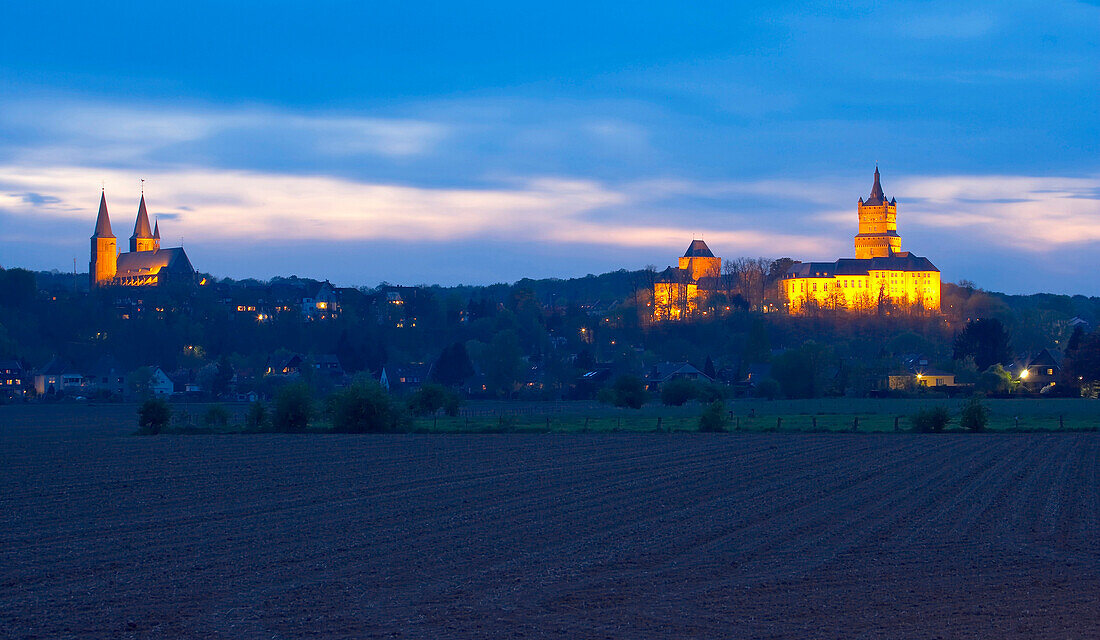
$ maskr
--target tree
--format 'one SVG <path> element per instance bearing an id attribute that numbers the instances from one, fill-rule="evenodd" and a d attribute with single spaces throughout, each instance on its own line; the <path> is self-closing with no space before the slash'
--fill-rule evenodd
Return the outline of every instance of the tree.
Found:
<path id="1" fill-rule="evenodd" d="M 705 362 L 703 370 L 704 375 L 708 377 L 711 380 L 717 380 L 717 373 L 711 357 L 708 355 Z"/>
<path id="2" fill-rule="evenodd" d="M 920 410 L 910 418 L 914 431 L 921 433 L 934 433 L 942 432 L 951 419 L 950 413 L 944 406 L 936 406 Z"/>
<path id="3" fill-rule="evenodd" d="M 720 401 L 716 401 L 709 404 L 704 410 L 699 419 L 699 431 L 704 432 L 725 432 L 728 420 L 726 409 L 724 403 Z"/>
<path id="4" fill-rule="evenodd" d="M 263 403 L 259 401 L 254 401 L 249 406 L 245 418 L 245 423 L 247 428 L 253 430 L 260 430 L 267 421 L 267 411 Z"/>
<path id="5" fill-rule="evenodd" d="M 215 398 L 219 398 L 228 395 L 230 388 L 230 384 L 234 375 L 233 367 L 230 364 L 227 356 L 222 355 L 217 362 L 217 366 L 211 381 L 210 391 Z"/>
<path id="6" fill-rule="evenodd" d="M 969 356 L 973 357 L 978 369 L 983 371 L 995 364 L 1005 364 L 1011 362 L 1010 337 L 1008 332 L 1000 321 L 994 318 L 984 318 L 982 319 L 969 321 L 962 331 L 955 337 L 953 359 L 958 360 Z"/>
<path id="7" fill-rule="evenodd" d="M 611 388 L 611 394 L 610 399 L 615 406 L 622 407 L 627 407 L 638 409 L 644 405 L 647 399 L 644 382 L 640 378 L 630 375 L 622 375 L 616 379 Z"/>
<path id="8" fill-rule="evenodd" d="M 976 390 L 990 394 L 1003 394 L 1008 393 L 1011 389 L 1012 379 L 1011 374 L 1007 371 L 999 364 L 995 364 L 987 369 L 979 375 L 975 386 Z"/>
<path id="9" fill-rule="evenodd" d="M 344 433 L 371 433 L 400 431 L 409 425 L 408 417 L 397 402 L 377 383 L 371 379 L 358 379 L 349 386 L 333 393 L 326 399 L 326 410 L 332 423 L 333 431 Z"/>
<path id="10" fill-rule="evenodd" d="M 663 384 L 660 392 L 661 400 L 665 405 L 672 406 L 680 406 L 697 395 L 697 385 L 691 381 L 686 379 L 674 379 Z"/>
<path id="11" fill-rule="evenodd" d="M 145 398 L 151 393 L 151 387 L 154 371 L 151 367 L 144 366 L 132 371 L 128 377 L 129 388 L 134 395 L 140 398 Z"/>
<path id="12" fill-rule="evenodd" d="M 989 414 L 989 410 L 981 401 L 976 398 L 972 398 L 963 408 L 960 414 L 960 426 L 965 429 L 976 432 L 983 431 L 988 423 Z"/>
<path id="13" fill-rule="evenodd" d="M 464 342 L 456 342 L 443 350 L 432 371 L 432 379 L 441 384 L 451 386 L 460 386 L 472 377 L 475 372 Z"/>
<path id="14" fill-rule="evenodd" d="M 451 416 L 457 415 L 458 409 L 461 403 L 461 399 L 457 393 L 443 385 L 429 383 L 423 385 L 410 396 L 408 403 L 410 410 L 416 415 L 432 415 L 443 408 L 447 414 Z"/>
<path id="15" fill-rule="evenodd" d="M 1065 368 L 1067 374 L 1071 380 L 1086 383 L 1090 383 L 1100 380 L 1100 329 L 1083 336 L 1076 347 L 1067 357 Z"/>
<path id="16" fill-rule="evenodd" d="M 764 363 L 769 361 L 771 352 L 771 348 L 767 328 L 762 319 L 754 318 L 748 334 L 744 355 L 744 364 L 751 364 Z"/>
<path id="17" fill-rule="evenodd" d="M 169 405 L 166 400 L 158 398 L 151 398 L 146 400 L 139 406 L 138 413 L 138 424 L 142 433 L 148 435 L 154 435 L 162 432 L 165 427 L 170 423 L 172 413 Z"/>
<path id="18" fill-rule="evenodd" d="M 305 383 L 297 382 L 283 386 L 275 395 L 273 422 L 273 426 L 277 431 L 288 432 L 304 432 L 313 416 L 313 401 L 310 388 Z"/>

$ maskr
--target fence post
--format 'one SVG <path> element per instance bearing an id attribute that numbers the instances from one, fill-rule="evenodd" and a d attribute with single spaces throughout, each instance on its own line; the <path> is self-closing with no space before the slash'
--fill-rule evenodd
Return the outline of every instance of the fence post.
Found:
<path id="1" fill-rule="evenodd" d="M 736 418 L 736 424 L 735 429 L 738 431 L 740 431 L 740 418 L 738 415 Z"/>
<path id="2" fill-rule="evenodd" d="M 894 423 L 894 431 L 896 432 L 900 430 L 899 428 L 899 424 L 900 416 L 895 416 Z"/>
<path id="3" fill-rule="evenodd" d="M 853 432 L 858 430 L 859 420 L 857 415 L 854 419 L 852 428 Z"/>
<path id="4" fill-rule="evenodd" d="M 812 426 L 814 430 L 816 430 L 818 425 L 817 424 L 817 420 L 816 416 L 813 416 L 812 419 Z"/>
<path id="5" fill-rule="evenodd" d="M 550 426 L 551 421 L 549 416 L 547 416 L 546 419 L 546 427 L 549 432 L 551 424 Z"/>
<path id="6" fill-rule="evenodd" d="M 777 417 L 777 425 L 776 429 L 779 430 L 781 429 L 782 421 L 782 417 Z"/>
<path id="7" fill-rule="evenodd" d="M 661 429 L 662 423 L 662 417 L 659 416 L 657 422 L 657 426 L 656 426 L 658 433 Z"/>
<path id="8" fill-rule="evenodd" d="M 1064 416 L 1060 414 L 1059 417 L 1059 427 L 1060 429 L 1064 429 L 1064 419 L 1063 421 Z"/>

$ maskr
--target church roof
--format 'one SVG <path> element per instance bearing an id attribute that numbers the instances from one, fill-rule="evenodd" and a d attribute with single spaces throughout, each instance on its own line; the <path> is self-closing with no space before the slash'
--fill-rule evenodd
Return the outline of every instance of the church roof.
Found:
<path id="1" fill-rule="evenodd" d="M 874 183 L 870 195 L 864 204 L 871 206 L 880 206 L 886 203 L 886 199 L 880 183 L 880 175 L 877 165 L 874 174 Z"/>
<path id="2" fill-rule="evenodd" d="M 157 220 L 154 224 L 153 238 L 159 240 L 161 236 L 160 237 L 159 228 L 159 220 Z"/>
<path id="3" fill-rule="evenodd" d="M 929 271 L 936 272 L 940 271 L 927 258 L 912 255 L 908 252 L 887 257 L 878 257 L 866 259 L 858 259 L 848 258 L 840 259 L 835 262 L 814 262 L 796 263 L 790 267 L 787 273 L 787 277 L 805 278 L 810 277 L 829 277 L 851 275 L 867 275 L 872 271 Z"/>
<path id="4" fill-rule="evenodd" d="M 155 251 L 127 252 L 119 254 L 117 262 L 117 277 L 125 277 L 147 275 L 163 272 L 188 274 L 193 273 L 194 269 L 182 247 L 159 249 Z"/>
<path id="5" fill-rule="evenodd" d="M 130 239 L 151 239 L 153 237 L 143 193 L 139 205 L 138 215 L 135 225 L 134 232 Z"/>
<path id="6" fill-rule="evenodd" d="M 712 258 L 714 255 L 704 241 L 700 239 L 692 241 L 684 255 L 684 257 L 707 257 Z"/>
<path id="7" fill-rule="evenodd" d="M 95 230 L 93 238 L 115 238 L 112 230 L 109 218 L 108 209 L 105 200 L 105 192 L 101 192 L 101 197 Z"/>

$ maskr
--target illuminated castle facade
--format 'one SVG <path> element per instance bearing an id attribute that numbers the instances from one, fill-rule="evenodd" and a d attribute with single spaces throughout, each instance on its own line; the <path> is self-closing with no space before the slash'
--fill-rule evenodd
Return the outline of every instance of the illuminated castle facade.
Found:
<path id="1" fill-rule="evenodd" d="M 178 282 L 194 281 L 195 271 L 182 247 L 162 249 L 160 245 L 159 220 L 151 229 L 143 193 L 140 201 L 133 235 L 129 239 L 129 252 L 118 253 L 116 238 L 112 230 L 104 192 L 101 197 L 94 234 L 91 238 L 91 251 L 89 269 L 90 284 L 91 288 L 107 286 L 155 286 L 169 281 Z"/>
<path id="2" fill-rule="evenodd" d="M 879 171 L 876 166 L 871 194 L 865 202 L 861 197 L 857 206 L 859 226 L 854 241 L 856 258 L 825 262 L 795 263 L 779 283 L 780 293 L 787 303 L 789 311 L 796 314 L 818 309 L 839 309 L 860 310 L 878 308 L 885 304 L 936 312 L 940 311 L 940 271 L 927 259 L 901 250 L 901 239 L 897 232 L 897 205 L 894 199 L 887 200 L 881 187 Z"/>
<path id="3" fill-rule="evenodd" d="M 669 267 L 659 275 L 654 282 L 653 299 L 653 317 L 655 321 L 684 319 L 695 314 L 704 300 L 710 295 L 718 290 L 718 283 L 722 265 L 722 259 L 715 256 L 703 240 L 693 240 L 683 257 L 679 258 L 677 267 Z"/>

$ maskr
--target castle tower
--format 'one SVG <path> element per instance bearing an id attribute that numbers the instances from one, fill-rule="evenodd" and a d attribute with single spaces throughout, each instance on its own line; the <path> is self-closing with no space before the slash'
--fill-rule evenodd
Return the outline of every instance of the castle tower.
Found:
<path id="1" fill-rule="evenodd" d="M 153 238 L 154 242 L 154 250 L 160 250 L 160 241 L 161 237 L 159 231 L 159 220 L 156 220 L 154 224 Z"/>
<path id="2" fill-rule="evenodd" d="M 139 209 L 133 235 L 129 238 L 129 248 L 131 252 L 151 251 L 156 249 L 156 241 L 153 235 L 151 227 L 149 223 L 148 215 L 143 193 L 139 205 Z"/>
<path id="3" fill-rule="evenodd" d="M 721 258 L 715 257 L 709 248 L 703 240 L 693 240 L 683 257 L 679 258 L 678 268 L 689 271 L 692 280 L 697 280 L 704 277 L 719 277 L 721 270 Z"/>
<path id="4" fill-rule="evenodd" d="M 897 232 L 896 215 L 896 200 L 887 201 L 881 187 L 878 167 L 876 166 L 871 194 L 865 202 L 861 197 L 858 204 L 858 216 L 859 220 L 858 233 L 854 238 L 855 256 L 858 260 L 876 257 L 887 257 L 901 250 L 901 239 Z"/>
<path id="5" fill-rule="evenodd" d="M 115 277 L 117 269 L 117 241 L 112 230 L 105 198 L 105 192 L 101 192 L 101 199 L 94 233 L 91 239 L 90 261 L 89 268 L 90 286 L 93 288 L 107 284 Z"/>

